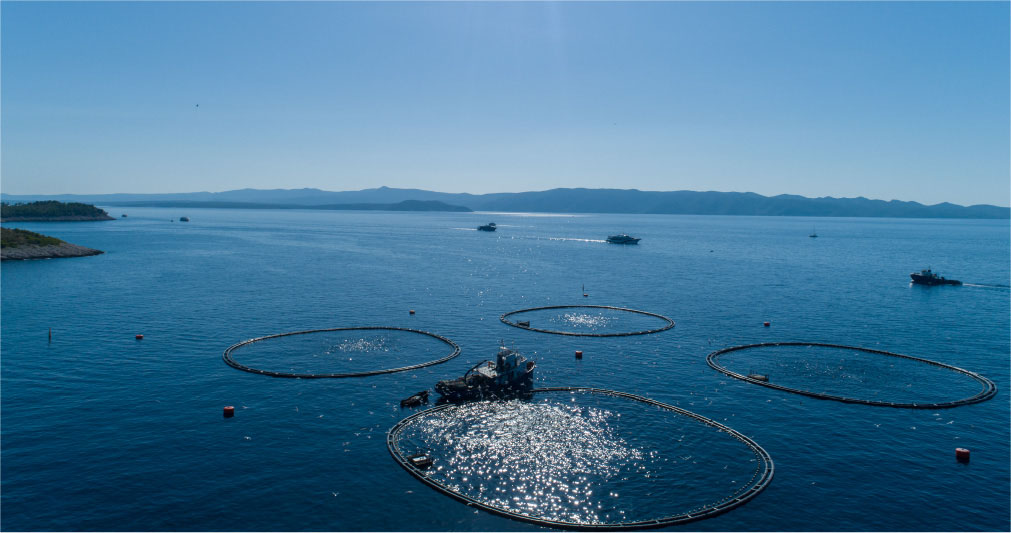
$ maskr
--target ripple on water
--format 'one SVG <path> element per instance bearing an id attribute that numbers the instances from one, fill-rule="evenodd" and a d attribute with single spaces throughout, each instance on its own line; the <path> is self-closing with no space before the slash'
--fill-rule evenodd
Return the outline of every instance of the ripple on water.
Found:
<path id="1" fill-rule="evenodd" d="M 679 413 L 632 400 L 592 392 L 536 392 L 534 401 L 476 402 L 426 412 L 409 421 L 396 436 L 395 447 L 403 456 L 426 452 L 434 464 L 425 474 L 429 480 L 455 493 L 470 498 L 510 515 L 582 525 L 598 525 L 657 520 L 707 508 L 749 488 L 761 466 L 751 448 L 724 432 Z"/>

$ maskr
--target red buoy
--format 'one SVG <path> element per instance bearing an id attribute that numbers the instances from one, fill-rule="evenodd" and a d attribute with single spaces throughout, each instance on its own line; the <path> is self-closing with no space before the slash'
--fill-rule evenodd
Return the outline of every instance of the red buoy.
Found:
<path id="1" fill-rule="evenodd" d="M 229 418 L 234 416 L 234 406 L 225 406 L 223 410 L 223 415 L 225 418 Z"/>
<path id="2" fill-rule="evenodd" d="M 575 350 L 575 357 L 578 359 L 582 359 L 583 353 L 581 350 L 577 350 L 576 352 Z"/>
<path id="3" fill-rule="evenodd" d="M 764 327 L 770 327 L 771 323 L 769 321 L 765 321 L 763 324 Z"/>
<path id="4" fill-rule="evenodd" d="M 409 309 L 409 314 L 412 315 L 413 315 L 415 314 L 415 310 L 411 309 L 410 311 Z"/>
<path id="5" fill-rule="evenodd" d="M 135 334 L 135 339 L 140 340 L 144 338 L 144 335 L 142 334 L 137 334 L 136 336 Z"/>
<path id="6" fill-rule="evenodd" d="M 960 462 L 968 462 L 970 457 L 970 450 L 963 448 L 956 448 L 955 453 L 956 451 L 956 459 Z"/>

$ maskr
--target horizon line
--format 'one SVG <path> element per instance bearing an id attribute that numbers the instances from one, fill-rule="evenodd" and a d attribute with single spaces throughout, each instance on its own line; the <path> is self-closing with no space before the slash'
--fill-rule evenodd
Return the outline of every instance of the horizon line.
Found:
<path id="1" fill-rule="evenodd" d="M 335 193 L 357 192 L 386 189 L 395 190 L 413 190 L 443 194 L 462 194 L 474 196 L 483 196 L 497 194 L 520 194 L 545 192 L 557 190 L 628 191 L 651 193 L 667 193 L 684 192 L 734 194 L 752 194 L 768 198 L 774 198 L 778 196 L 793 196 L 809 199 L 825 199 L 854 200 L 861 199 L 873 201 L 913 203 L 926 206 L 934 206 L 946 204 L 962 207 L 988 206 L 1002 208 L 1011 208 L 1011 205 L 989 204 L 975 204 L 965 205 L 944 201 L 934 204 L 927 204 L 914 200 L 869 198 L 864 196 L 807 196 L 791 193 L 783 193 L 768 195 L 751 191 L 731 191 L 680 189 L 676 190 L 648 190 L 633 188 L 599 187 L 595 188 L 585 187 L 558 187 L 540 190 L 488 192 L 490 193 L 451 192 L 411 187 L 391 187 L 385 185 L 360 189 L 330 190 L 313 187 L 279 188 L 258 188 L 248 187 L 215 191 L 148 192 L 83 193 L 10 193 L 0 190 L 0 196 L 30 196 L 34 197 L 55 196 L 93 196 L 116 195 L 161 195 L 184 194 L 220 194 L 239 191 L 297 191 L 302 190 Z"/>

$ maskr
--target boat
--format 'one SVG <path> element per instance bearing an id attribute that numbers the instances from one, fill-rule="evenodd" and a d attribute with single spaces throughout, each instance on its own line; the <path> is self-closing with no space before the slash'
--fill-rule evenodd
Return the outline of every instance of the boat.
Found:
<path id="1" fill-rule="evenodd" d="M 942 276 L 939 276 L 928 267 L 928 269 L 922 270 L 918 273 L 911 273 L 910 275 L 913 284 L 930 285 L 962 285 L 962 282 L 958 280 L 948 279 Z"/>
<path id="2" fill-rule="evenodd" d="M 615 244 L 636 244 L 642 239 L 632 237 L 626 234 L 621 234 L 619 235 L 613 235 L 607 237 L 607 242 Z"/>
<path id="3" fill-rule="evenodd" d="M 185 217 L 180 217 L 179 221 L 180 220 L 182 222 L 189 222 L 190 220 L 189 218 L 184 216 Z"/>
<path id="4" fill-rule="evenodd" d="M 127 216 L 127 214 L 123 214 L 122 213 L 121 218 L 126 218 Z"/>
<path id="5" fill-rule="evenodd" d="M 435 389 L 446 401 L 461 401 L 490 398 L 500 398 L 531 390 L 533 382 L 533 372 L 536 365 L 518 353 L 504 346 L 501 346 L 495 361 L 484 361 L 474 366 L 460 378 L 449 380 L 442 380 L 436 383 Z"/>
<path id="6" fill-rule="evenodd" d="M 491 221 L 491 223 L 484 225 L 478 227 L 477 229 L 480 231 L 487 231 L 492 232 L 496 231 L 497 227 L 495 223 Z"/>
<path id="7" fill-rule="evenodd" d="M 811 234 L 808 236 L 811 238 L 817 238 L 818 236 L 815 230 L 813 229 Z"/>
<path id="8" fill-rule="evenodd" d="M 407 398 L 400 401 L 400 408 L 411 407 L 416 407 L 428 402 L 429 393 L 428 389 L 424 391 L 421 391 Z"/>
<path id="9" fill-rule="evenodd" d="M 428 455 L 424 454 L 414 454 L 406 457 L 409 464 L 418 469 L 422 470 L 430 468 L 433 464 L 433 460 Z"/>

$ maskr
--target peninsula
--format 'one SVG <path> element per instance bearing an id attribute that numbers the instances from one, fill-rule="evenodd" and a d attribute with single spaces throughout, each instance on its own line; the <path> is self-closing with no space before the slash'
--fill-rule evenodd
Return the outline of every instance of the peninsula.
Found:
<path id="1" fill-rule="evenodd" d="M 56 238 L 20 229 L 0 228 L 0 260 L 18 260 L 89 256 L 105 253 L 101 251 L 69 243 Z"/>
<path id="2" fill-rule="evenodd" d="M 105 211 L 89 204 L 75 202 L 67 203 L 53 200 L 24 203 L 0 203 L 0 221 L 7 222 L 32 221 L 86 221 L 115 220 Z"/>

